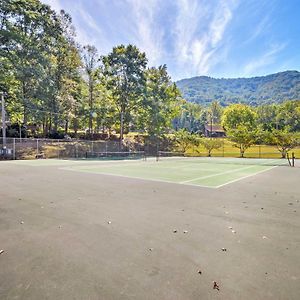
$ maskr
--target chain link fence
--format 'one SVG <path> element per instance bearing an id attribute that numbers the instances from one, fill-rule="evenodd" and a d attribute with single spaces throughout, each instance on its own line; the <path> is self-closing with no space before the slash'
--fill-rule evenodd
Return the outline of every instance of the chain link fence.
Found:
<path id="1" fill-rule="evenodd" d="M 157 153 L 166 152 L 163 154 L 172 156 L 173 152 L 175 156 L 181 154 L 185 156 L 202 157 L 234 157 L 238 158 L 241 157 L 240 149 L 227 139 L 216 138 L 212 140 L 218 141 L 219 147 L 210 150 L 204 146 L 204 145 L 201 141 L 199 145 L 189 145 L 185 147 L 181 144 L 177 142 L 173 139 L 165 140 L 160 141 L 156 143 Z M 244 153 L 244 158 L 273 158 L 275 159 L 282 158 L 282 154 L 276 145 L 265 145 L 253 145 L 246 149 Z M 300 158 L 300 145 L 290 150 L 289 153 L 294 153 L 296 158 Z M 152 144 L 152 151 L 155 148 Z"/>
<path id="2" fill-rule="evenodd" d="M 5 144 L 0 137 L 0 149 L 2 149 L 0 156 L 3 159 L 25 159 L 48 158 L 64 159 L 73 158 L 86 158 L 88 153 L 93 155 L 99 153 L 122 152 L 144 151 L 144 147 L 136 143 L 124 143 L 122 144 L 118 141 L 102 140 L 98 141 L 76 140 L 39 139 L 23 138 L 6 138 Z"/>
<path id="3" fill-rule="evenodd" d="M 137 152 L 143 152 L 148 156 L 156 156 L 160 151 L 173 152 L 182 152 L 174 139 L 159 139 L 151 138 L 125 139 L 122 144 L 118 141 L 104 140 L 91 141 L 83 140 L 34 139 L 28 138 L 7 138 L 5 144 L 0 137 L 0 159 L 28 159 L 45 158 L 68 159 L 72 158 L 77 159 L 92 157 L 100 157 L 105 156 L 105 153 L 120 153 L 126 152 L 130 153 Z M 244 157 L 249 158 L 281 158 L 281 154 L 275 145 L 253 145 L 245 151 Z M 213 149 L 209 155 L 213 157 L 240 157 L 240 152 L 238 148 L 234 147 L 232 143 L 225 139 L 220 141 L 221 146 L 217 149 Z M 202 145 L 197 146 L 190 146 L 184 151 L 186 156 L 198 156 L 202 157 L 209 156 L 208 150 Z M 297 147 L 289 152 L 294 152 L 296 157 L 300 158 L 300 147 Z"/>

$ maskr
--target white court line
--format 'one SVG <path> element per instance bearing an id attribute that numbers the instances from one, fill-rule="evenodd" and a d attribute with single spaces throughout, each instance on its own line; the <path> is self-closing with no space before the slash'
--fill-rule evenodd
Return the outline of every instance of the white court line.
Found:
<path id="1" fill-rule="evenodd" d="M 183 184 L 186 183 L 192 182 L 198 180 L 210 178 L 223 175 L 231 173 L 234 173 L 239 171 L 244 170 L 255 167 L 258 167 L 256 166 L 248 166 L 246 167 L 245 167 L 237 169 L 227 171 L 214 174 L 210 175 L 204 176 L 199 177 L 188 180 L 186 180 L 181 182 L 179 182 Z"/>
<path id="2" fill-rule="evenodd" d="M 126 178 L 133 179 L 141 180 L 143 181 L 162 182 L 170 184 L 177 184 L 189 186 L 200 187 L 208 188 L 217 189 L 231 183 L 238 182 L 236 181 L 242 180 L 248 177 L 254 176 L 260 173 L 268 171 L 274 168 L 279 167 L 277 166 L 271 166 L 271 167 L 264 170 L 259 171 L 236 179 L 217 186 L 209 186 L 201 184 L 197 184 L 189 183 L 198 179 L 194 179 L 186 181 L 178 182 L 174 181 L 170 181 L 162 179 L 144 178 L 132 176 L 123 175 L 111 173 L 93 171 L 91 170 L 83 170 L 79 167 L 62 167 L 58 169 L 65 170 L 76 172 L 81 172 L 93 174 L 103 175 Z M 222 175 L 223 174 L 231 172 L 235 172 L 239 170 L 248 169 L 248 168 L 257 167 L 257 165 L 253 165 L 242 168 L 233 170 L 220 173 L 212 175 L 210 175 L 200 178 L 205 178 Z"/>
<path id="3" fill-rule="evenodd" d="M 213 186 L 209 186 L 198 184 L 192 184 L 186 183 L 188 184 L 183 184 L 179 182 L 174 181 L 170 181 L 162 179 L 158 179 L 146 178 L 130 176 L 117 174 L 102 172 L 93 171 L 78 169 L 70 168 L 67 167 L 63 167 L 58 169 L 76 172 L 86 173 L 100 175 L 126 178 L 131 179 L 135 179 L 143 181 L 163 182 L 166 183 L 173 184 L 177 184 L 189 186 L 199 187 L 210 188 L 214 189 L 217 187 Z"/>
<path id="4" fill-rule="evenodd" d="M 93 164 L 86 164 L 67 166 L 71 168 L 76 168 L 81 169 L 79 168 L 93 169 L 101 167 L 105 168 L 114 167 L 112 168 L 117 167 L 137 166 L 145 165 L 149 167 L 153 166 L 156 167 L 163 169 L 170 169 L 174 170 L 181 169 L 184 167 L 178 165 L 174 166 L 168 166 L 160 164 L 156 162 L 138 161 L 133 161 L 129 160 L 125 161 L 122 161 L 122 163 L 116 164 L 113 160 L 112 163 L 108 162 L 100 162 L 97 164 L 91 165 Z M 198 164 L 195 168 L 191 168 L 194 170 L 198 170 L 199 169 L 202 171 L 210 172 L 214 172 L 214 169 L 210 168 L 208 169 L 200 167 Z M 187 168 L 191 169 L 189 165 Z"/>
<path id="5" fill-rule="evenodd" d="M 219 176 L 227 174 L 233 173 L 244 170 L 249 169 L 254 167 L 263 166 L 267 166 L 265 165 L 273 162 L 277 162 L 276 158 L 272 160 L 268 161 L 264 164 L 265 163 L 258 165 L 253 165 L 237 169 L 227 171 L 218 173 L 216 174 L 209 175 L 196 178 L 180 182 L 182 184 L 192 182 L 198 180 L 210 178 Z M 274 167 L 272 167 L 265 170 L 259 171 L 253 174 L 253 175 L 263 172 L 261 171 L 266 171 L 271 169 Z M 252 174 L 239 178 L 242 179 L 251 176 L 252 176 Z M 273 166 L 276 167 L 278 166 Z M 239 180 L 238 178 L 237 180 Z"/>
<path id="6" fill-rule="evenodd" d="M 254 176 L 261 173 L 265 172 L 278 167 L 279 166 L 273 166 L 269 168 L 264 170 L 259 171 L 255 173 L 244 176 L 236 179 L 232 180 L 220 185 L 216 186 L 216 188 L 219 188 L 232 183 L 236 182 L 240 180 L 242 180 L 249 177 Z"/>

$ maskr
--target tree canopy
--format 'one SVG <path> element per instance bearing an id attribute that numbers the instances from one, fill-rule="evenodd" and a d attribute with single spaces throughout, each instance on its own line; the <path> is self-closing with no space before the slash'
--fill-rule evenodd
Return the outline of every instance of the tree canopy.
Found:
<path id="1" fill-rule="evenodd" d="M 20 125 L 37 128 L 35 134 L 25 129 L 24 133 L 44 137 L 60 138 L 68 134 L 75 137 L 96 138 L 107 137 L 123 139 L 123 135 L 130 131 L 148 136 L 157 141 L 175 133 L 179 148 L 183 151 L 191 145 L 197 143 L 209 124 L 224 128 L 228 136 L 240 149 L 242 155 L 253 142 L 261 143 L 268 142 L 274 144 L 284 153 L 299 141 L 294 138 L 300 130 L 300 100 L 289 100 L 291 92 L 294 99 L 298 94 L 299 72 L 288 72 L 260 78 L 230 80 L 201 77 L 181 81 L 175 84 L 168 73 L 166 65 L 154 67 L 149 65 L 146 54 L 134 45 L 117 45 L 106 55 L 100 54 L 94 45 L 81 45 L 76 42 L 76 31 L 73 25 L 71 16 L 63 10 L 58 13 L 39 0 L 0 0 L 0 91 L 5 93 L 7 115 L 12 126 L 9 131 L 10 135 L 17 136 L 13 131 Z M 202 144 L 210 154 L 212 150 L 219 148 L 219 143 L 208 139 L 202 139 Z M 282 94 L 283 90 L 289 88 L 289 93 Z M 256 99 L 266 99 L 261 102 Z"/>

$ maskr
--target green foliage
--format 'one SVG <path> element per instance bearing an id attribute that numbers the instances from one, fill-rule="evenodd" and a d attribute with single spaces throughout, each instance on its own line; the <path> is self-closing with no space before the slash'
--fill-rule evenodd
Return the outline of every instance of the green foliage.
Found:
<path id="1" fill-rule="evenodd" d="M 32 122 L 42 123 L 45 134 L 52 129 L 56 130 L 60 122 L 65 120 L 65 111 L 70 110 L 73 103 L 73 94 L 76 93 L 75 82 L 79 80 L 78 69 L 80 62 L 77 50 L 71 34 L 71 17 L 62 11 L 59 16 L 46 5 L 37 0 L 22 1 L 8 0 L 0 3 L 0 25 L 1 35 L 0 58 L 1 66 L 4 66 L 3 74 L 0 78 L 0 88 L 8 93 L 8 112 L 12 120 L 26 124 Z"/>
<path id="2" fill-rule="evenodd" d="M 269 104 L 271 105 L 264 105 L 258 106 L 256 110 L 257 114 L 257 120 L 258 124 L 261 124 L 263 128 L 263 130 L 270 131 L 275 128 L 278 124 L 277 123 L 277 117 L 279 110 L 279 105 L 273 104 Z"/>
<path id="3" fill-rule="evenodd" d="M 278 151 L 282 154 L 282 158 L 286 158 L 287 153 L 294 148 L 299 145 L 300 145 L 300 137 L 299 133 L 290 132 L 286 130 L 273 130 L 271 134 L 271 142 L 277 145 Z"/>
<path id="4" fill-rule="evenodd" d="M 151 68 L 146 71 L 146 92 L 142 104 L 139 109 L 138 114 L 139 127 L 144 130 L 148 135 L 160 136 L 166 133 L 171 129 L 173 119 L 179 114 L 180 94 L 175 84 L 173 84 L 167 72 L 167 67 L 164 65 L 157 68 Z"/>
<path id="5" fill-rule="evenodd" d="M 300 102 L 299 100 L 297 101 L 287 101 L 281 104 L 278 108 L 278 113 L 276 116 L 276 122 L 278 125 L 278 129 L 290 128 L 289 129 L 289 131 L 300 131 Z"/>
<path id="6" fill-rule="evenodd" d="M 183 100 L 180 104 L 180 112 L 179 116 L 174 119 L 174 125 L 175 129 L 181 129 L 183 128 L 193 133 L 202 133 L 204 130 L 204 128 L 206 121 L 207 116 L 206 111 L 201 105 L 195 103 L 191 103 Z"/>
<path id="7" fill-rule="evenodd" d="M 221 122 L 221 118 L 223 113 L 223 109 L 219 102 L 217 101 L 213 101 L 210 105 L 208 111 L 209 115 L 209 119 L 208 122 L 212 122 L 214 124 L 220 124 Z"/>
<path id="8" fill-rule="evenodd" d="M 194 146 L 198 146 L 199 144 L 199 136 L 195 134 L 193 134 L 184 129 L 181 129 L 175 133 L 175 140 L 180 151 L 180 152 L 185 153 L 189 147 Z"/>
<path id="9" fill-rule="evenodd" d="M 88 99 L 87 103 L 88 109 L 87 108 L 89 128 L 88 132 L 91 134 L 93 131 L 93 122 L 95 118 L 96 112 L 94 108 L 95 100 L 96 86 L 99 75 L 98 62 L 99 59 L 97 50 L 94 46 L 88 45 L 87 45 L 83 47 L 82 55 L 83 59 L 84 70 L 87 77 Z"/>
<path id="10" fill-rule="evenodd" d="M 146 82 L 145 69 L 146 71 L 147 59 L 145 53 L 142 53 L 136 46 L 130 45 L 127 46 L 121 45 L 120 46 L 114 47 L 111 53 L 106 56 L 102 57 L 103 67 L 103 75 L 105 78 L 106 88 L 110 91 L 112 95 L 120 115 L 120 138 L 122 141 L 123 137 L 124 125 L 128 125 L 131 120 L 132 114 L 135 110 L 137 110 L 141 102 L 143 94 L 145 90 Z"/>
<path id="11" fill-rule="evenodd" d="M 235 104 L 227 107 L 224 111 L 222 118 L 222 125 L 226 130 L 230 130 L 235 129 L 240 126 L 244 126 L 248 129 L 252 129 L 256 127 L 256 123 L 257 115 L 255 111 L 250 107 L 246 105 L 240 104 Z"/>
<path id="12" fill-rule="evenodd" d="M 244 125 L 240 125 L 232 129 L 228 130 L 227 134 L 229 139 L 234 143 L 234 147 L 238 148 L 240 151 L 240 156 L 243 157 L 246 150 L 252 145 L 256 142 L 257 134 L 257 132 L 250 129 L 246 126 Z"/>
<path id="13" fill-rule="evenodd" d="M 223 144 L 222 140 L 218 139 L 207 138 L 203 138 L 199 141 L 208 152 L 208 156 L 210 157 L 211 156 L 211 152 L 215 149 L 217 149 L 221 148 Z"/>
<path id="14" fill-rule="evenodd" d="M 216 79 L 204 76 L 196 77 L 188 79 L 184 79 L 177 82 L 177 84 L 183 95 L 186 100 L 207 106 L 214 101 L 219 101 L 222 106 L 237 103 L 242 103 L 252 105 L 254 106 L 263 104 L 280 103 L 286 100 L 291 100 L 300 99 L 300 73 L 296 71 L 288 71 L 261 77 L 229 79 Z"/>

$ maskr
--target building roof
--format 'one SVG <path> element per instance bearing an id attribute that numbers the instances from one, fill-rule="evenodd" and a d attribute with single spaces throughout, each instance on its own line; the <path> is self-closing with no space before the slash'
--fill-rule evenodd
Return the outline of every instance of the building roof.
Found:
<path id="1" fill-rule="evenodd" d="M 209 124 L 205 124 L 205 130 L 206 130 L 210 132 L 212 128 L 212 132 L 225 132 L 222 126 L 220 125 L 212 125 L 212 126 Z"/>

